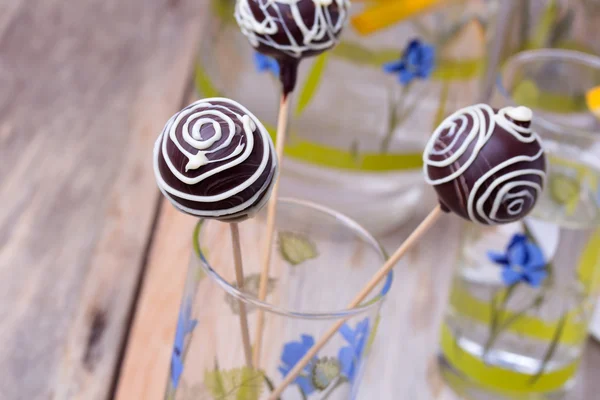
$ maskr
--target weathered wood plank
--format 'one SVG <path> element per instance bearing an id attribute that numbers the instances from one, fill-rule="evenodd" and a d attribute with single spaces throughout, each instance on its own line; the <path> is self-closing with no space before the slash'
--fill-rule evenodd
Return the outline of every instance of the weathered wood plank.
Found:
<path id="1" fill-rule="evenodd" d="M 202 4 L 196 0 L 156 0 L 146 1 L 92 0 L 69 2 L 54 0 L 20 0 L 0 5 L 0 213 L 0 399 L 103 399 L 108 397 L 127 325 L 158 197 L 153 179 L 150 156 L 153 141 L 169 115 L 179 107 L 187 84 L 199 34 Z"/>
<path id="2" fill-rule="evenodd" d="M 147 265 L 145 277 L 127 347 L 117 387 L 115 400 L 142 399 L 146 400 L 163 399 L 168 376 L 180 300 L 183 292 L 184 283 L 192 248 L 192 232 L 197 219 L 178 212 L 165 199 Z"/>

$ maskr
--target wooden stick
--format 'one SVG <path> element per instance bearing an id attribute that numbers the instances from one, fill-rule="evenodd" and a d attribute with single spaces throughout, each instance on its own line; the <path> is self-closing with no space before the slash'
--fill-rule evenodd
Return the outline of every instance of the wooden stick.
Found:
<path id="1" fill-rule="evenodd" d="M 349 305 L 348 309 L 354 308 L 360 305 L 367 297 L 372 290 L 385 278 L 395 265 L 405 254 L 436 222 L 442 213 L 439 204 L 412 233 L 380 269 L 352 301 Z M 339 330 L 349 317 L 336 322 L 304 356 L 293 368 L 284 379 L 282 383 L 270 394 L 269 400 L 275 400 L 279 398 L 287 386 L 292 383 L 309 362 L 315 357 L 318 352 Z"/>
<path id="2" fill-rule="evenodd" d="M 237 287 L 241 291 L 243 291 L 244 283 L 244 277 L 239 230 L 238 223 L 230 223 L 234 262 Z M 247 311 L 245 304 L 241 299 L 238 299 L 239 315 L 243 346 L 245 355 L 246 365 L 250 367 L 252 366 L 252 352 L 251 343 L 248 324 Z"/>
<path id="3" fill-rule="evenodd" d="M 279 184 L 279 178 L 274 185 L 268 205 L 267 212 L 265 248 L 263 254 L 263 260 L 259 286 L 258 299 L 264 301 L 267 293 L 268 281 L 275 227 L 276 212 Z M 280 172 L 282 163 L 288 122 L 289 96 L 284 94 L 281 99 L 278 120 L 276 140 L 276 153 L 279 164 Z M 257 315 L 257 322 L 255 334 L 255 343 L 253 355 L 253 364 L 255 368 L 259 368 L 264 326 L 264 311 L 259 309 Z"/>

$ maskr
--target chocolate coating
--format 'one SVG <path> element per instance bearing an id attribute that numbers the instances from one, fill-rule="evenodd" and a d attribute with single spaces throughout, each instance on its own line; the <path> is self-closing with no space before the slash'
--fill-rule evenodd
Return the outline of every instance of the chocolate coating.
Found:
<path id="1" fill-rule="evenodd" d="M 277 163 L 272 141 L 267 131 L 257 118 L 241 105 L 229 99 L 214 98 L 197 101 L 177 113 L 168 121 L 156 142 L 154 150 L 154 170 L 158 186 L 170 202 L 181 211 L 197 216 L 233 222 L 243 220 L 253 215 L 267 202 L 277 174 Z"/>
<path id="2" fill-rule="evenodd" d="M 538 136 L 530 130 L 531 120 L 531 110 L 524 107 L 506 107 L 497 111 L 484 103 L 459 110 L 441 123 L 434 133 L 424 152 L 424 170 L 427 182 L 433 185 L 443 209 L 475 222 L 486 224 L 500 224 L 514 222 L 526 216 L 533 208 L 544 186 L 546 174 L 546 159 Z"/>
<path id="3" fill-rule="evenodd" d="M 242 31 L 249 39 L 252 45 L 260 52 L 277 59 L 294 58 L 298 59 L 317 55 L 335 45 L 345 23 L 348 13 L 349 4 L 348 0 L 298 0 L 294 2 L 287 0 L 237 0 L 235 13 L 236 19 Z"/>
<path id="4" fill-rule="evenodd" d="M 317 55 L 333 47 L 337 42 L 347 18 L 350 5 L 349 0 L 238 0 L 235 9 L 235 16 L 242 32 L 257 51 L 277 59 L 280 65 L 281 79 L 285 94 L 291 92 L 295 85 L 299 59 Z"/>

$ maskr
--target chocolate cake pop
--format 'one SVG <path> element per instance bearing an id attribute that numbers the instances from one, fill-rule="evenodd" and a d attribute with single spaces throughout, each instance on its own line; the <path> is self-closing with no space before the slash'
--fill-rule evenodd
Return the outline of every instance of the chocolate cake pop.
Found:
<path id="1" fill-rule="evenodd" d="M 213 218 L 230 222 L 239 222 L 253 215 L 267 202 L 277 173 L 277 162 L 271 138 L 261 122 L 248 110 L 234 101 L 223 98 L 211 98 L 195 102 L 177 113 L 168 121 L 154 147 L 154 170 L 158 186 L 167 199 L 181 211 L 200 217 Z"/>
<path id="2" fill-rule="evenodd" d="M 349 0 L 238 0 L 235 9 L 235 17 L 242 32 L 257 51 L 277 59 L 280 64 L 281 78 L 285 93 L 291 92 L 295 84 L 297 65 L 300 59 L 317 55 L 333 47 L 337 43 L 338 38 L 347 19 L 350 4 Z"/>
<path id="3" fill-rule="evenodd" d="M 546 160 L 539 138 L 531 129 L 532 111 L 525 107 L 507 107 L 497 110 L 484 103 L 460 109 L 443 121 L 435 131 L 426 148 L 423 156 L 426 181 L 433 186 L 438 195 L 443 211 L 451 211 L 462 217 L 478 223 L 494 225 L 513 222 L 522 218 L 532 210 L 545 183 Z"/>

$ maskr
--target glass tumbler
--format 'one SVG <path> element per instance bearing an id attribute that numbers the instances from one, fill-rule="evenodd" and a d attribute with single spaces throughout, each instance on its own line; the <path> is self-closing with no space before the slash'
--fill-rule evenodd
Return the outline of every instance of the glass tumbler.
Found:
<path id="1" fill-rule="evenodd" d="M 297 87 L 291 100 L 290 123 L 282 168 L 281 193 L 326 205 L 354 218 L 375 235 L 391 232 L 419 211 L 426 212 L 434 201 L 422 179 L 422 151 L 430 134 L 441 119 L 461 107 L 472 104 L 479 98 L 486 75 L 489 47 L 495 32 L 497 0 L 456 0 L 441 2 L 434 0 L 375 0 L 352 2 L 349 19 L 337 46 L 319 56 L 303 60 L 300 67 Z M 240 31 L 234 17 L 235 0 L 207 0 L 210 4 L 195 68 L 195 83 L 200 97 L 222 96 L 236 99 L 251 108 L 274 136 L 280 96 L 277 63 L 257 54 Z"/>
<path id="2" fill-rule="evenodd" d="M 498 105 L 526 105 L 534 110 L 533 128 L 542 137 L 548 160 L 546 187 L 531 215 L 521 221 L 503 226 L 488 227 L 466 224 L 458 253 L 448 309 L 443 323 L 441 335 L 442 370 L 454 387 L 479 399 L 553 399 L 567 392 L 572 385 L 586 342 L 588 327 L 600 286 L 600 221 L 599 204 L 600 164 L 599 160 L 600 122 L 587 107 L 585 98 L 589 90 L 600 85 L 600 58 L 573 51 L 555 50 L 536 50 L 519 53 L 506 63 L 500 78 Z"/>
<path id="3" fill-rule="evenodd" d="M 244 285 L 241 291 L 236 287 L 229 225 L 213 220 L 199 221 L 193 237 L 194 248 L 183 297 L 172 356 L 169 381 L 165 398 L 176 400 L 253 400 L 266 399 L 273 389 L 332 324 L 342 319 L 346 321 L 339 331 L 308 365 L 297 379 L 282 393 L 281 400 L 310 399 L 353 399 L 357 394 L 366 358 L 372 346 L 378 324 L 380 307 L 393 279 L 391 273 L 361 306 L 353 309 L 346 309 L 349 302 L 387 258 L 379 243 L 359 225 L 339 213 L 308 202 L 290 199 L 280 199 L 277 206 L 276 233 L 266 301 L 262 302 L 257 297 L 264 244 L 266 211 L 261 211 L 258 216 L 239 225 L 244 274 Z M 244 305 L 248 316 L 250 339 L 255 344 L 257 314 L 259 309 L 266 312 L 260 364 L 256 369 L 246 363 L 240 324 L 240 302 Z"/>

